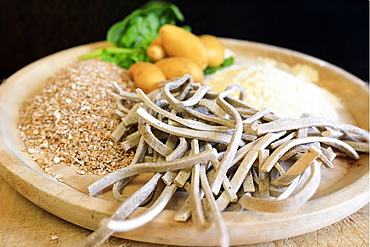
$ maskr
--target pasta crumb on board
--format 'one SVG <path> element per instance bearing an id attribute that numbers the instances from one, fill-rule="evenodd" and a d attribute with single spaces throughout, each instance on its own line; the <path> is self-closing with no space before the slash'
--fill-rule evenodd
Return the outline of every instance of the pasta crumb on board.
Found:
<path id="1" fill-rule="evenodd" d="M 28 152 L 32 157 L 46 172 L 50 173 L 53 165 L 74 165 L 79 167 L 79 174 L 91 173 L 100 175 L 108 173 L 130 164 L 135 150 L 125 151 L 119 143 L 112 141 L 110 135 L 120 122 L 120 117 L 116 115 L 116 105 L 115 84 L 120 86 L 124 90 L 132 92 L 134 88 L 133 84 L 128 75 L 127 71 L 111 63 L 92 59 L 84 61 L 79 60 L 72 63 L 54 76 L 49 78 L 46 82 L 40 93 L 26 101 L 20 115 L 19 128 L 21 132 L 21 138 L 25 143 Z"/>

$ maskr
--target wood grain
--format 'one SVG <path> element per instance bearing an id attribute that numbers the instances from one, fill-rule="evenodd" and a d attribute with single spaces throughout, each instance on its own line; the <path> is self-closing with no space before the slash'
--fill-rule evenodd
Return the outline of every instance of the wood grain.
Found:
<path id="1" fill-rule="evenodd" d="M 25 198 L 16 191 L 0 176 L 0 246 L 15 246 L 19 247 L 26 246 L 30 247 L 49 246 L 74 246 L 76 242 L 81 241 L 91 233 L 91 231 L 63 220 L 51 214 L 40 208 Z M 340 246 L 353 246 L 362 247 L 369 246 L 369 204 L 358 211 L 342 220 L 336 223 L 318 230 L 299 236 L 270 242 L 246 245 L 250 247 L 283 247 L 287 246 L 291 247 Z M 169 245 L 162 245 L 145 243 L 112 237 L 101 246 L 157 247 L 162 246 L 172 247 Z"/>
<path id="2" fill-rule="evenodd" d="M 86 186 L 86 181 L 75 185 L 59 183 L 43 172 L 40 168 L 23 150 L 24 146 L 20 140 L 16 124 L 23 97 L 29 97 L 43 82 L 46 78 L 75 58 L 105 44 L 99 43 L 67 50 L 35 62 L 10 78 L 2 86 L 0 96 L 0 118 L 7 120 L 0 122 L 0 130 L 2 137 L 0 148 L 0 172 L 9 184 L 22 194 L 15 193 L 2 178 L 0 185 L 1 198 L 0 205 L 3 213 L 1 217 L 0 246 L 33 246 L 46 246 L 58 241 L 61 246 L 70 246 L 89 235 L 90 231 L 75 225 L 83 226 L 88 229 L 95 229 L 101 220 L 114 212 L 118 204 L 104 198 L 94 198 L 82 193 Z M 318 193 L 308 203 L 298 210 L 291 212 L 274 214 L 274 216 L 250 212 L 223 212 L 234 244 L 257 243 L 284 238 L 286 239 L 253 246 L 359 246 L 368 244 L 367 235 L 368 211 L 362 209 L 353 215 L 361 214 L 360 223 L 353 225 L 355 217 L 348 217 L 339 225 L 326 227 L 357 211 L 369 202 L 368 180 L 369 176 L 368 165 L 369 159 L 368 155 L 362 155 L 360 161 L 341 160 L 335 164 L 335 168 L 324 172 Z M 250 60 L 258 56 L 267 56 L 284 61 L 289 64 L 300 63 L 308 64 L 319 70 L 324 87 L 330 88 L 345 101 L 349 112 L 361 128 L 368 128 L 368 119 L 369 109 L 367 104 L 369 97 L 368 89 L 363 82 L 345 72 L 322 61 L 296 52 L 248 42 L 224 39 L 224 42 L 238 54 L 242 54 Z M 166 244 L 177 244 L 208 245 L 215 244 L 214 231 L 200 232 L 196 230 L 191 221 L 181 224 L 173 220 L 174 210 L 166 210 L 150 223 L 134 231 L 118 234 L 122 238 Z M 110 242 L 111 246 L 146 246 L 135 242 L 111 238 Z M 37 205 L 38 207 L 23 198 L 21 194 Z M 143 212 L 144 208 L 139 208 L 136 213 Z M 293 237 L 305 233 L 304 237 Z M 357 235 L 352 240 L 350 235 Z M 337 235 L 332 239 L 333 232 Z M 12 97 L 8 95 L 16 95 L 19 97 Z M 51 214 L 41 209 L 47 209 Z M 314 231 L 322 227 L 320 231 Z M 248 235 L 244 232 L 248 229 Z M 241 58 L 238 62 L 243 62 Z"/>

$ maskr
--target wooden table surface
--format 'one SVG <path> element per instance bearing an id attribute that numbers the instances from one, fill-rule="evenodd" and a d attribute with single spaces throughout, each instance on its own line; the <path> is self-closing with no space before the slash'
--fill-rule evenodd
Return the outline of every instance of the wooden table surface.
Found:
<path id="1" fill-rule="evenodd" d="M 75 225 L 59 218 L 49 213 L 35 205 L 29 201 L 11 187 L 1 175 L 0 178 L 0 246 L 26 246 L 30 247 L 37 246 L 75 246 L 76 242 L 81 241 L 91 233 L 91 231 Z M 268 247 L 272 246 L 276 247 L 280 246 L 299 247 L 331 246 L 335 247 L 350 246 L 369 246 L 369 204 L 365 207 L 337 223 L 316 231 L 299 236 L 266 243 L 247 245 L 254 247 Z M 105 246 L 134 247 L 138 246 L 147 247 L 158 247 L 164 245 L 149 244 L 111 237 L 108 241 L 100 246 Z"/>

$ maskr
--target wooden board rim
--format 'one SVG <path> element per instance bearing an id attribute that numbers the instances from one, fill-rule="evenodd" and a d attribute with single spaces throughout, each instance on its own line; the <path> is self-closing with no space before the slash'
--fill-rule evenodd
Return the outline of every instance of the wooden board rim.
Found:
<path id="1" fill-rule="evenodd" d="M 0 88 L 0 131 L 1 136 L 0 145 L 0 172 L 8 182 L 21 194 L 37 205 L 55 215 L 68 221 L 89 229 L 95 229 L 101 219 L 114 212 L 118 204 L 95 198 L 90 197 L 67 186 L 23 163 L 20 150 L 12 151 L 12 142 L 3 137 L 7 136 L 2 127 L 6 119 L 2 117 L 7 108 L 1 102 L 6 95 L 12 82 L 23 73 L 49 60 L 53 60 L 63 54 L 77 52 L 82 55 L 88 50 L 106 46 L 106 42 L 98 42 L 77 47 L 62 51 L 39 60 L 25 67 L 6 80 Z M 273 220 L 266 218 L 271 215 L 252 212 L 222 212 L 230 230 L 231 244 L 245 244 L 269 241 L 299 235 L 333 223 L 345 217 L 359 209 L 369 202 L 369 192 L 368 188 L 369 174 L 367 170 L 352 184 L 336 192 L 313 200 L 296 212 L 274 214 Z M 218 243 L 212 237 L 214 229 L 207 233 L 199 233 L 191 226 L 191 222 L 180 224 L 169 220 L 173 212 L 167 210 L 149 224 L 135 230 L 126 233 L 116 234 L 117 236 L 134 240 L 164 244 L 191 245 L 214 245 Z M 255 224 L 257 220 L 264 226 L 271 224 L 276 227 L 269 230 L 274 233 L 267 236 L 258 236 L 254 235 L 247 237 L 238 230 L 238 228 L 249 227 Z M 358 85 L 366 90 L 366 85 L 358 78 L 335 66 L 303 54 L 305 59 L 309 59 L 313 62 L 318 62 L 322 65 L 332 67 Z M 295 231 L 288 231 L 290 227 L 285 227 L 283 232 L 279 231 L 279 225 L 290 223 L 296 223 L 296 221 L 305 222 L 311 222 L 308 226 Z M 154 229 L 168 224 L 175 230 L 168 238 L 161 232 Z M 180 233 L 185 227 L 192 235 L 181 235 Z M 280 49 L 268 45 L 248 42 L 252 45 L 260 45 L 275 49 Z M 323 218 L 315 224 L 309 218 Z M 254 221 L 240 222 L 241 217 Z M 231 39 L 223 39 L 227 43 L 236 41 Z M 343 194 L 353 196 L 343 200 Z M 142 232 L 149 233 L 149 237 L 143 236 Z M 33 181 L 35 176 L 39 177 L 38 181 Z M 65 213 L 65 208 L 69 209 L 69 213 Z M 194 233 L 200 235 L 194 238 Z M 294 55 L 301 56 L 298 52 Z M 137 214 L 144 209 L 139 209 Z M 203 235 L 203 239 L 198 237 Z M 332 217 L 324 217 L 329 215 Z"/>

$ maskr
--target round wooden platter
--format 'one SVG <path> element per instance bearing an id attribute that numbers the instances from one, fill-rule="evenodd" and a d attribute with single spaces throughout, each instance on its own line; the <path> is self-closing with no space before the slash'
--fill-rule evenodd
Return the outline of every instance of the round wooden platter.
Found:
<path id="1" fill-rule="evenodd" d="M 102 219 L 110 216 L 120 206 L 112 198 L 109 191 L 98 197 L 88 196 L 86 187 L 100 176 L 94 175 L 79 175 L 73 167 L 53 167 L 53 174 L 62 174 L 65 179 L 61 182 L 43 171 L 26 152 L 24 145 L 20 139 L 17 125 L 20 109 L 24 100 L 37 92 L 47 78 L 66 66 L 75 59 L 96 49 L 108 46 L 107 42 L 98 42 L 62 51 L 39 60 L 25 67 L 6 80 L 0 87 L 0 174 L 21 194 L 40 207 L 53 214 L 72 223 L 92 230 L 96 229 Z M 345 159 L 336 159 L 334 169 L 322 168 L 322 179 L 319 189 L 311 200 L 300 208 L 289 212 L 277 213 L 263 213 L 250 211 L 222 213 L 227 225 L 232 245 L 238 245 L 263 242 L 286 238 L 310 232 L 329 225 L 342 219 L 358 210 L 369 202 L 369 156 L 362 154 L 359 161 L 349 161 Z M 369 93 L 367 84 L 354 76 L 341 69 L 326 62 L 298 52 L 268 45 L 245 41 L 221 38 L 223 43 L 236 54 L 236 64 L 252 61 L 260 56 L 267 57 L 292 65 L 299 63 L 308 65 L 318 70 L 320 77 L 319 85 L 329 90 L 342 100 L 345 109 L 341 111 L 342 121 L 367 129 L 369 125 Z M 115 236 L 133 240 L 160 244 L 206 246 L 218 245 L 215 227 L 202 231 L 193 226 L 192 221 L 184 222 L 174 222 L 176 201 L 172 201 L 170 207 L 162 212 L 149 223 L 137 229 L 127 232 L 114 234 Z M 146 208 L 140 207 L 133 214 L 141 214 Z M 145 179 L 138 180 L 136 186 L 142 185 Z"/>

